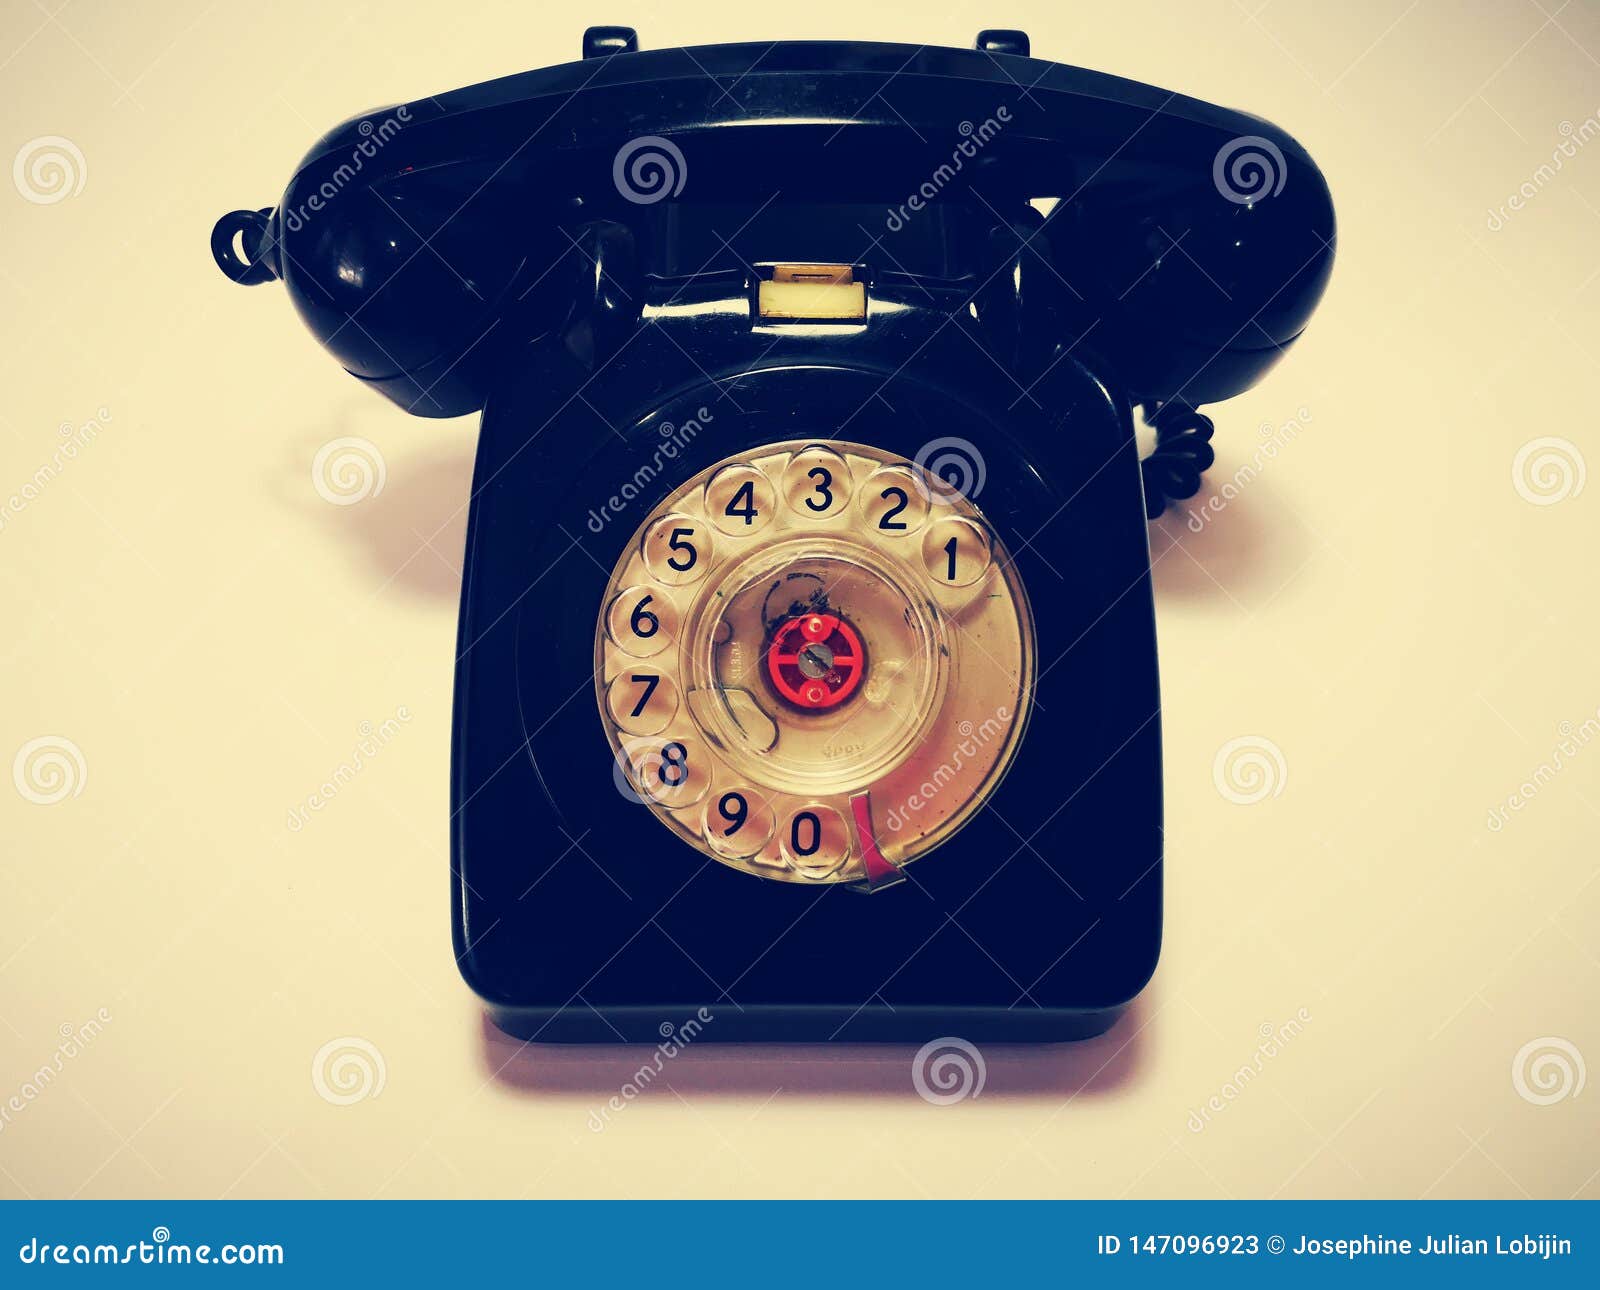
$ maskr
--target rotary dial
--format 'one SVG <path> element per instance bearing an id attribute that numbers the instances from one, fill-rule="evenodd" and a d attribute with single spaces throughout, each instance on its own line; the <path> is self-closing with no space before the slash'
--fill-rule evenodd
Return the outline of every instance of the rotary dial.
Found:
<path id="1" fill-rule="evenodd" d="M 717 860 L 757 876 L 792 882 L 858 882 L 872 888 L 898 879 L 902 867 L 947 839 L 984 804 L 1017 750 L 1034 676 L 1032 625 L 1023 589 L 991 528 L 971 500 L 911 464 L 864 445 L 796 441 L 772 444 L 718 463 L 685 482 L 635 531 L 612 571 L 596 632 L 596 680 L 600 711 L 624 782 L 675 834 Z"/>

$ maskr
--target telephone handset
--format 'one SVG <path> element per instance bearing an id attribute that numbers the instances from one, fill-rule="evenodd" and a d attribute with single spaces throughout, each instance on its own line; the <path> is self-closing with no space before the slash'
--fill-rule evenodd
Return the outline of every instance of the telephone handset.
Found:
<path id="1" fill-rule="evenodd" d="M 304 322 L 350 373 L 419 416 L 483 411 L 459 630 L 451 829 L 456 958 L 500 1026 L 531 1039 L 650 1041 L 692 1015 L 720 1038 L 1067 1038 L 1103 1030 L 1150 977 L 1160 947 L 1162 842 L 1158 688 L 1145 518 L 1198 489 L 1212 424 L 1196 407 L 1248 389 L 1300 335 L 1331 273 L 1335 227 L 1327 184 L 1303 148 L 1268 122 L 1129 81 L 1032 59 L 1023 32 L 984 31 L 974 50 L 799 41 L 640 52 L 628 28 L 591 28 L 580 60 L 369 113 L 332 130 L 309 152 L 275 208 L 224 215 L 211 238 L 217 264 L 238 283 L 283 280 Z M 1131 420 L 1137 406 L 1158 429 L 1155 453 L 1140 463 Z"/>

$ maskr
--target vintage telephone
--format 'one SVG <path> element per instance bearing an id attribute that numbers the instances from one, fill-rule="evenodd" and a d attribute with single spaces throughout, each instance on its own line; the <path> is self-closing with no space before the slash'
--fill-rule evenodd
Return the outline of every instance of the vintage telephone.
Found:
<path id="1" fill-rule="evenodd" d="M 1323 176 L 1296 141 L 1264 121 L 1126 80 L 1032 59 L 1023 32 L 984 31 L 973 50 L 879 44 L 787 42 L 639 52 L 631 29 L 591 28 L 578 61 L 368 113 L 323 136 L 274 208 L 224 215 L 211 240 L 216 261 L 235 282 L 284 281 L 303 320 L 345 368 L 411 413 L 449 417 L 482 408 L 458 643 L 451 826 L 455 947 L 460 968 L 503 1029 L 532 1040 L 657 1042 L 691 1019 L 703 1039 L 1063 1040 L 1104 1030 L 1154 971 L 1162 920 L 1162 811 L 1158 681 L 1146 517 L 1198 489 L 1212 427 L 1194 408 L 1249 388 L 1301 333 L 1332 269 L 1335 218 Z M 1158 429 L 1155 454 L 1139 462 L 1133 408 Z"/>

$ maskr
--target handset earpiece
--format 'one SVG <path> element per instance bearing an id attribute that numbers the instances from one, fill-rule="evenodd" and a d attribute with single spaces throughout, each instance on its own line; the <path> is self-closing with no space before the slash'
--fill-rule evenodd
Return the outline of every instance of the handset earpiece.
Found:
<path id="1" fill-rule="evenodd" d="M 1096 317 L 1095 347 L 1105 352 L 1136 402 L 1202 404 L 1228 398 L 1250 387 L 1277 361 L 1302 330 L 1326 287 L 1334 255 L 1335 225 L 1330 193 L 1318 168 L 1293 140 L 1262 121 L 1238 118 L 1258 134 L 1234 136 L 1215 128 L 1197 135 L 1185 153 L 1161 169 L 1121 167 L 1114 161 L 1050 221 L 1048 236 L 1065 277 L 1088 298 L 1084 309 Z"/>

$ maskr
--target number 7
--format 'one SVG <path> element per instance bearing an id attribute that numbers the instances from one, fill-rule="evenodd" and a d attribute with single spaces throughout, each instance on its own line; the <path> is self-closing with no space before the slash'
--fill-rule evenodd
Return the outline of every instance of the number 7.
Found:
<path id="1" fill-rule="evenodd" d="M 643 692 L 630 713 L 631 717 L 639 717 L 647 706 L 660 681 L 660 676 L 653 674 L 631 674 L 630 681 L 644 686 Z"/>

